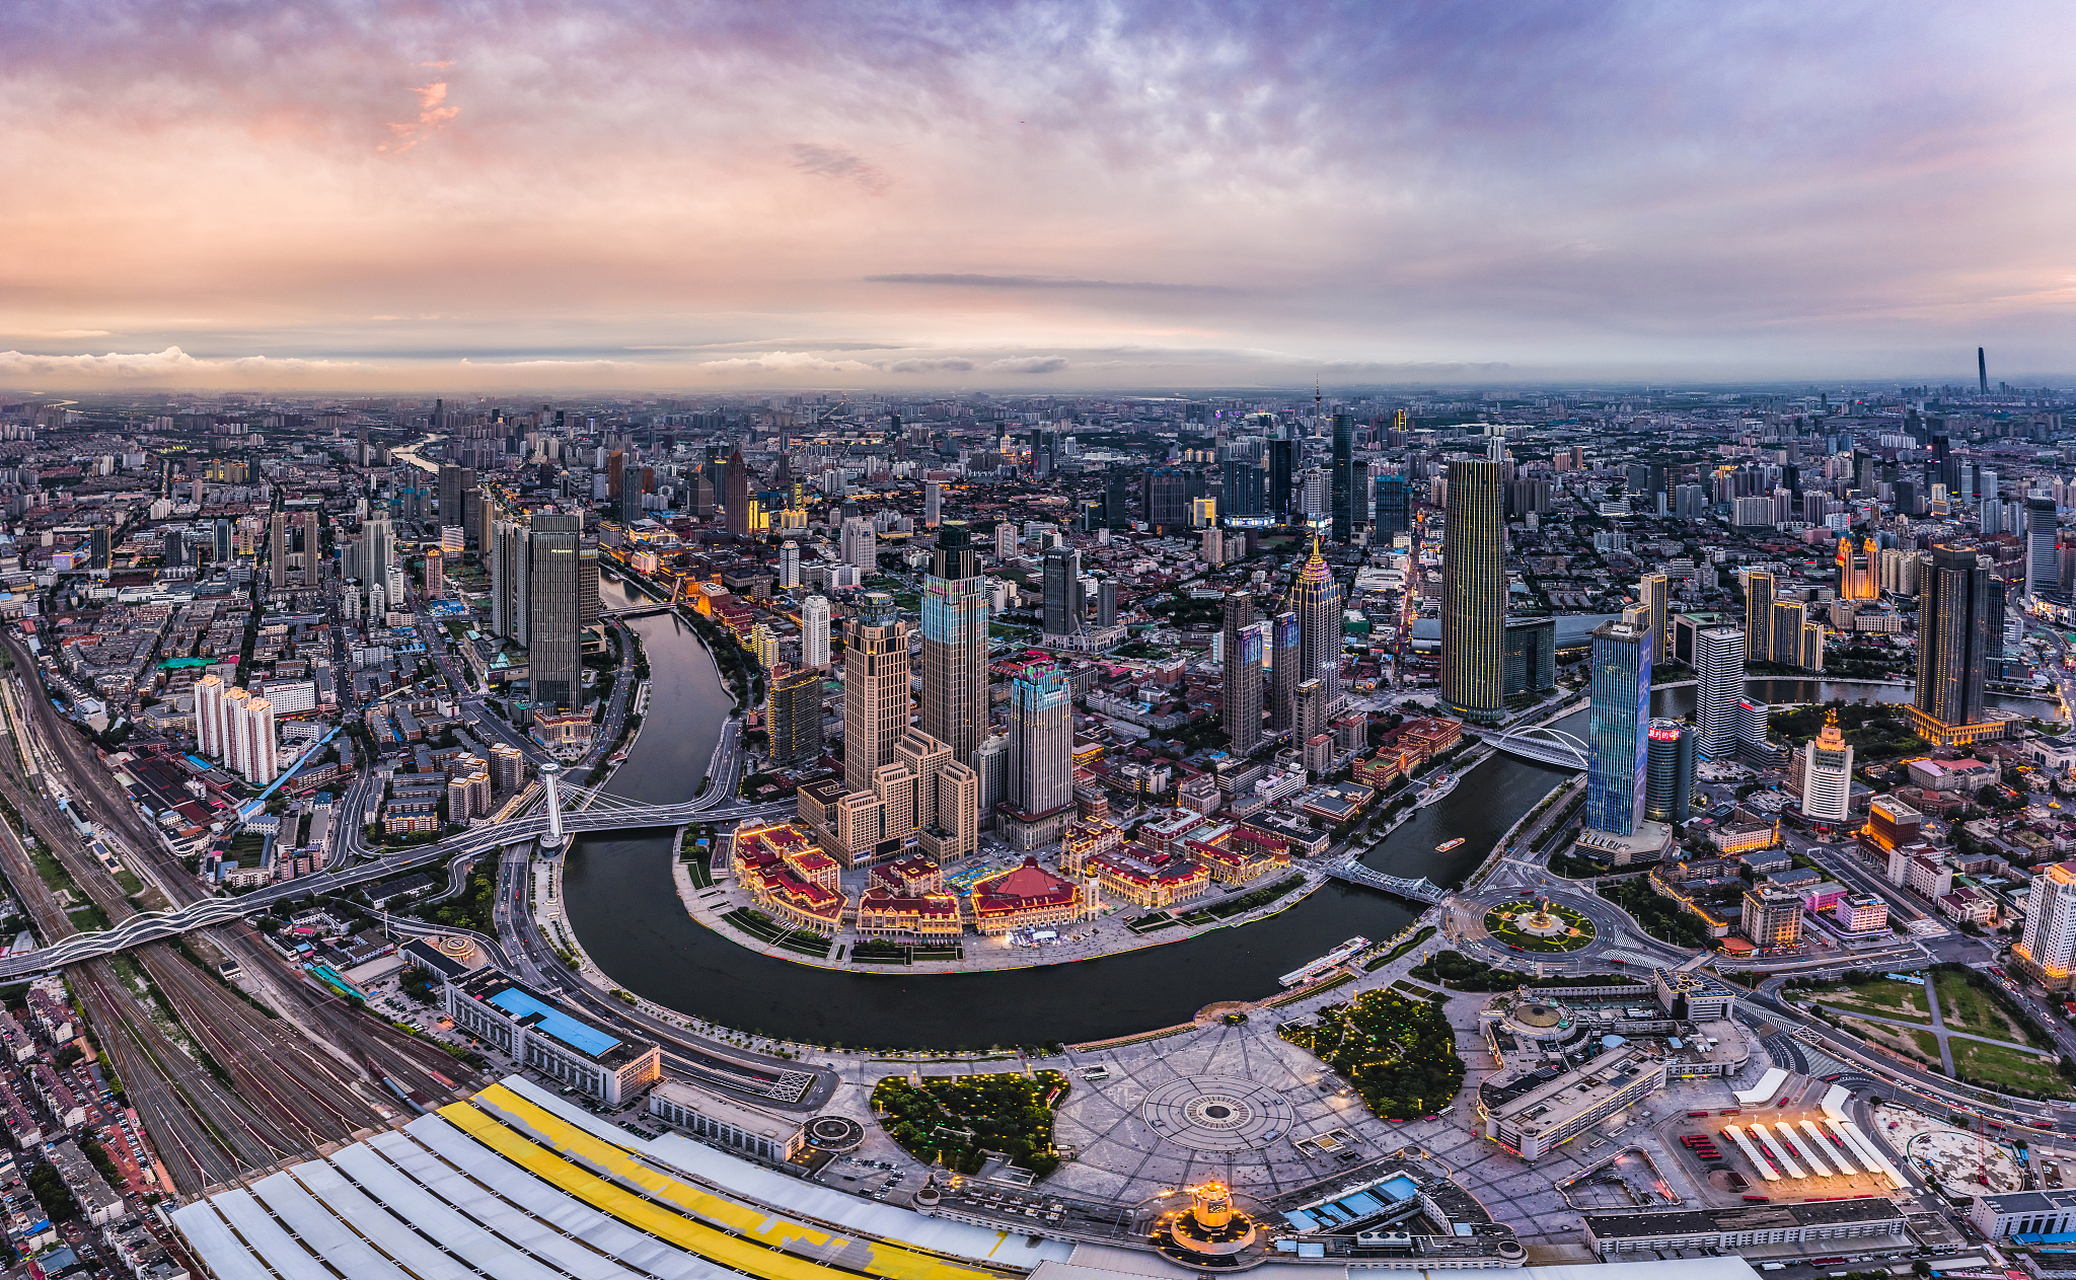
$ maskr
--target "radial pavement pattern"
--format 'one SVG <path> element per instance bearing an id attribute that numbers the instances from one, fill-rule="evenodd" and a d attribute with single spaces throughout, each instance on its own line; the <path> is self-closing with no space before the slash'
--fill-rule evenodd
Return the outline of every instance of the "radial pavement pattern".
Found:
<path id="1" fill-rule="evenodd" d="M 1289 1133 L 1296 1116 L 1292 1104 L 1279 1092 L 1244 1079 L 1220 1076 L 1191 1076 L 1171 1081 L 1148 1094 L 1140 1110 L 1145 1121 L 1168 1142 L 1203 1152 L 1235 1152 L 1267 1148 Z"/>

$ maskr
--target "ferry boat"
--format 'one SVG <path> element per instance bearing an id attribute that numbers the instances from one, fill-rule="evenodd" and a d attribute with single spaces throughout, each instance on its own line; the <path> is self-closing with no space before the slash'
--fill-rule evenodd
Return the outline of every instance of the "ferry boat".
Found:
<path id="1" fill-rule="evenodd" d="M 1436 847 L 1436 852 L 1447 852 L 1465 843 L 1466 838 L 1459 837 L 1441 844 Z"/>
<path id="2" fill-rule="evenodd" d="M 1325 955 L 1301 968 L 1279 978 L 1279 985 L 1286 987 L 1300 986 L 1316 979 L 1335 968 L 1340 966 L 1371 945 L 1370 940 L 1365 937 L 1358 935 L 1344 942 Z"/>

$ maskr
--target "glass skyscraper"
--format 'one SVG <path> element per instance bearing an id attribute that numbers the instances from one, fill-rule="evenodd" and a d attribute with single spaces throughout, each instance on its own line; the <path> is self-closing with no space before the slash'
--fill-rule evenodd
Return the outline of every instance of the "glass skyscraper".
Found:
<path id="1" fill-rule="evenodd" d="M 921 597 L 922 662 L 922 732 L 950 747 L 954 760 L 970 767 L 987 725 L 989 701 L 988 660 L 989 611 L 983 578 L 979 576 L 977 551 L 971 546 L 969 525 L 954 519 L 941 523 L 931 574 L 926 576 Z"/>
<path id="2" fill-rule="evenodd" d="M 1244 591 L 1233 591 L 1225 597 L 1223 608 L 1223 688 L 1222 719 L 1230 749 L 1237 755 L 1246 756 L 1260 742 L 1262 705 L 1262 628 L 1255 623 L 1254 599 Z"/>
<path id="3" fill-rule="evenodd" d="M 1330 497 L 1333 540 L 1344 545 L 1352 541 L 1362 513 L 1358 509 L 1359 497 L 1355 480 L 1356 468 L 1353 457 L 1353 420 L 1350 414 L 1338 413 L 1332 417 L 1332 455 L 1330 479 Z"/>
<path id="4" fill-rule="evenodd" d="M 1387 474 L 1376 477 L 1374 483 L 1374 518 L 1375 532 L 1380 540 L 1389 534 L 1408 531 L 1410 527 L 1409 507 L 1405 475 Z"/>
<path id="5" fill-rule="evenodd" d="M 1340 698 L 1339 658 L 1343 648 L 1344 625 L 1341 590 L 1322 554 L 1315 535 L 1310 555 L 1300 571 L 1290 599 L 1300 627 L 1300 646 L 1296 680 L 1300 683 L 1316 678 L 1323 682 L 1325 704 L 1331 708 Z"/>
<path id="6" fill-rule="evenodd" d="M 582 517 L 574 515 L 536 514 L 533 519 L 529 543 L 528 608 L 529 623 L 528 658 L 531 695 L 535 706 L 572 709 L 582 706 L 580 546 Z"/>
<path id="7" fill-rule="evenodd" d="M 1743 696 L 1746 634 L 1735 627 L 1704 628 L 1694 634 L 1694 666 L 1697 672 L 1696 720 L 1700 735 L 1699 753 L 1702 758 L 1717 761 L 1736 757 L 1739 743 L 1738 707 Z"/>
<path id="8" fill-rule="evenodd" d="M 2001 585 L 1994 583 L 1975 546 L 1964 544 L 1936 544 L 1920 577 L 1917 687 L 1911 715 L 1915 732 L 1936 746 L 1967 744 L 1979 737 L 2001 736 L 2000 722 L 1984 723 L 1984 670 L 1993 650 L 2001 646 L 2000 623 Z"/>
<path id="9" fill-rule="evenodd" d="M 1612 621 L 1597 628 L 1591 637 L 1591 672 L 1590 751 L 1585 824 L 1596 830 L 1626 836 L 1634 833 L 1645 809 L 1649 741 L 1652 644 L 1647 627 Z"/>

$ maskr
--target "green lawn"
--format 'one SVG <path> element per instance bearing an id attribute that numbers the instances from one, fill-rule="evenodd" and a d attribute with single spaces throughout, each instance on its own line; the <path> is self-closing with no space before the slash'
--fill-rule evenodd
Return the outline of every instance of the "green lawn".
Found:
<path id="1" fill-rule="evenodd" d="M 1942 1002 L 1941 1011 L 1947 1028 L 2019 1044 L 2028 1043 L 2025 1035 L 1987 994 L 1975 988 L 1958 973 L 1938 973 L 1933 976 Z"/>
<path id="2" fill-rule="evenodd" d="M 1882 980 L 1863 984 L 1819 991 L 1812 997 L 1820 1003 L 1845 1011 L 1855 1010 L 1908 1021 L 1930 1024 L 1929 1010 L 1925 1002 L 1924 989 L 1909 983 Z"/>
<path id="3" fill-rule="evenodd" d="M 1960 1039 L 1951 1039 L 1949 1043 L 1953 1052 L 1957 1074 L 1995 1088 L 2017 1089 L 2052 1097 L 2072 1097 L 2071 1088 L 2051 1062 L 2029 1053 Z"/>

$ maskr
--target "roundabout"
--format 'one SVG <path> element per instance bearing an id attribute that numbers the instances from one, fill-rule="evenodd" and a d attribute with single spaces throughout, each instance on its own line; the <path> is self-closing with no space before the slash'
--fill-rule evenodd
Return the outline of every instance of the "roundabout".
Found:
<path id="1" fill-rule="evenodd" d="M 1247 1080 L 1220 1076 L 1193 1076 L 1176 1079 L 1152 1091 L 1140 1106 L 1142 1118 L 1166 1141 L 1198 1151 L 1221 1153 L 1263 1149 L 1273 1145 L 1290 1131 L 1296 1113 L 1291 1103 L 1279 1092 Z"/>
<path id="2" fill-rule="evenodd" d="M 1596 926 L 1583 912 L 1545 898 L 1538 901 L 1513 901 L 1494 906 L 1486 911 L 1483 920 L 1485 930 L 1494 939 L 1517 950 L 1542 953 L 1559 953 L 1577 951 L 1591 944 L 1597 936 Z"/>

